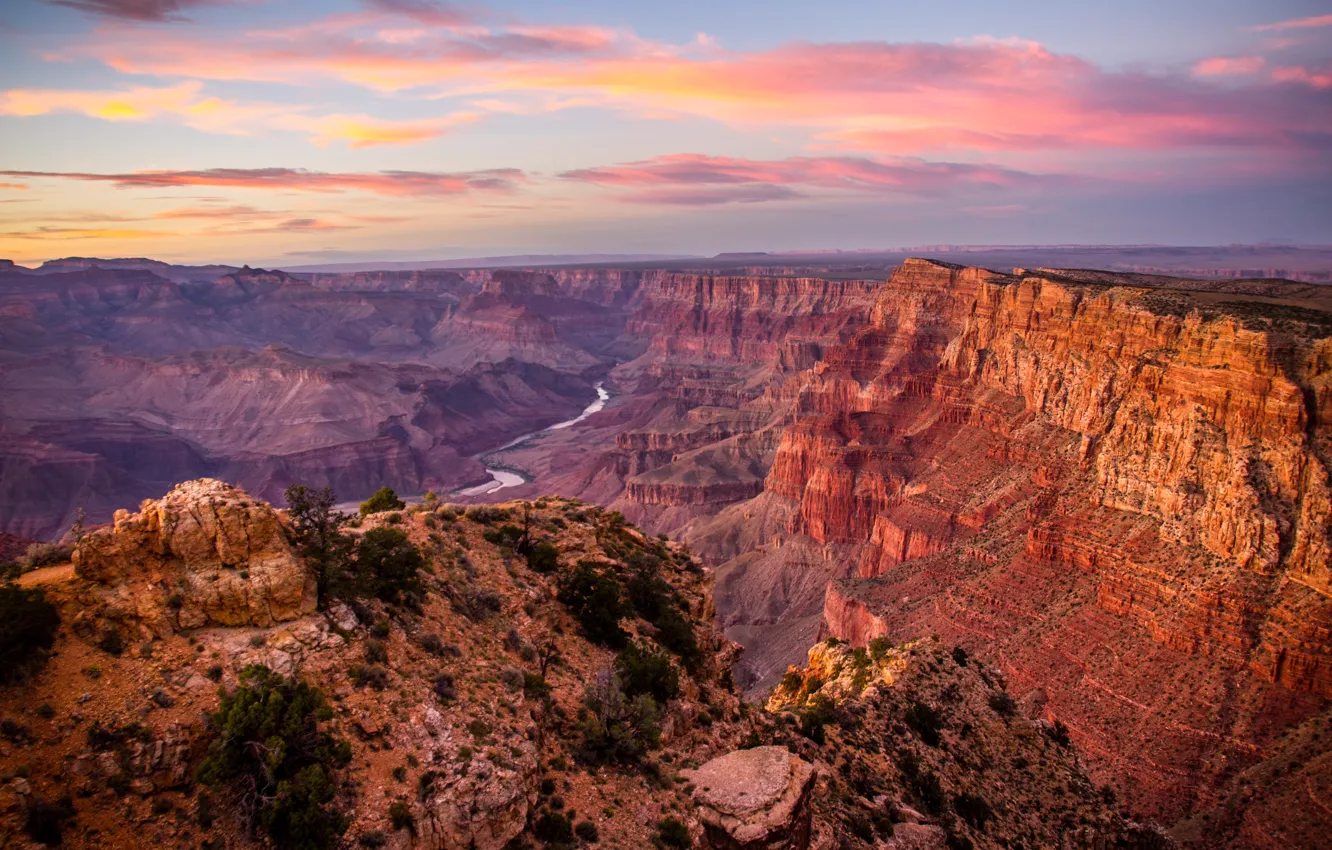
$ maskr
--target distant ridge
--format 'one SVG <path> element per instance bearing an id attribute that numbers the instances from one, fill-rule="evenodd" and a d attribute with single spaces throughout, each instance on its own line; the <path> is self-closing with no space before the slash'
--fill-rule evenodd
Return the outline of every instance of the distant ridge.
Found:
<path id="1" fill-rule="evenodd" d="M 697 255 L 683 254 L 609 254 L 541 254 L 513 255 L 437 260 L 390 262 L 373 261 L 282 266 L 284 270 L 291 272 L 324 272 L 329 273 L 389 270 L 404 271 L 449 268 L 475 268 L 541 265 L 556 265 L 653 262 L 690 259 L 698 259 Z"/>

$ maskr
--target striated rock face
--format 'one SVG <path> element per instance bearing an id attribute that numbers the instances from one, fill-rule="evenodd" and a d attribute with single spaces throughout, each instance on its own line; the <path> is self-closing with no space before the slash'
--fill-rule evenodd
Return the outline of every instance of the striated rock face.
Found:
<path id="1" fill-rule="evenodd" d="M 682 772 L 696 786 L 693 796 L 709 845 L 720 850 L 802 850 L 809 846 L 811 823 L 809 797 L 816 779 L 815 768 L 783 747 L 763 746 L 733 752 L 710 761 L 695 770 Z"/>
<path id="2" fill-rule="evenodd" d="M 880 293 L 870 324 L 811 370 L 797 397 L 795 421 L 783 432 L 764 490 L 791 505 L 790 538 L 853 547 L 847 579 L 833 583 L 824 600 L 824 633 L 860 643 L 881 635 L 900 641 L 933 632 L 999 659 L 1013 683 L 1050 692 L 1049 712 L 1075 730 L 1100 778 L 1120 782 L 1127 797 L 1170 820 L 1205 798 L 1207 785 L 1260 758 L 1277 731 L 1307 715 L 1332 691 L 1328 457 L 1332 430 L 1332 324 L 1326 313 L 1298 306 L 1274 283 L 1241 299 L 1218 283 L 1199 293 L 1167 288 L 1167 280 L 1050 270 L 1007 275 L 922 261 L 907 262 Z M 790 580 L 751 568 L 766 584 Z"/>
<path id="3" fill-rule="evenodd" d="M 179 485 L 159 501 L 146 501 L 137 515 L 118 510 L 113 528 L 88 535 L 76 546 L 73 557 L 76 575 L 104 587 L 108 615 L 135 618 L 153 624 L 165 621 L 177 628 L 193 628 L 209 624 L 266 626 L 312 613 L 317 605 L 315 582 L 290 549 L 275 511 L 269 505 L 251 499 L 248 494 L 214 479 L 200 479 Z"/>

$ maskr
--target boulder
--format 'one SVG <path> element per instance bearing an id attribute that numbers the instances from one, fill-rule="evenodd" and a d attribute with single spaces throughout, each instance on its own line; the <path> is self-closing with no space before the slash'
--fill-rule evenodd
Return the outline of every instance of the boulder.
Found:
<path id="1" fill-rule="evenodd" d="M 315 581 L 289 546 L 276 511 L 267 503 L 251 498 L 246 492 L 211 478 L 181 483 L 160 500 L 146 500 L 137 515 L 118 510 L 112 528 L 88 535 L 76 546 L 73 556 L 76 574 L 98 586 L 110 619 L 138 619 L 151 627 L 162 624 L 179 629 L 213 624 L 267 626 L 313 613 L 317 602 Z"/>
<path id="2" fill-rule="evenodd" d="M 709 845 L 720 850 L 805 850 L 809 845 L 811 829 L 810 795 L 815 783 L 816 771 L 813 766 L 781 747 L 766 746 L 729 753 L 684 774 L 695 786 L 693 796 Z"/>

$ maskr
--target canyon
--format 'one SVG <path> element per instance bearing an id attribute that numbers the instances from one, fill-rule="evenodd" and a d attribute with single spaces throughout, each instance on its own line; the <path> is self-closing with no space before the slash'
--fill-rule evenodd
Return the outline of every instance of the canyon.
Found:
<path id="1" fill-rule="evenodd" d="M 270 501 L 296 481 L 359 500 L 385 483 L 408 495 L 435 489 L 464 502 L 567 496 L 606 506 L 647 530 L 684 542 L 713 570 L 717 625 L 746 650 L 733 675 L 750 698 L 762 698 L 818 640 L 905 642 L 933 634 L 986 660 L 1042 719 L 1066 726 L 1096 783 L 1110 785 L 1133 812 L 1171 827 L 1176 840 L 1200 846 L 1304 846 L 1332 816 L 1317 804 L 1332 792 L 1332 760 L 1326 732 L 1332 688 L 1332 488 L 1332 290 L 1313 282 L 1227 276 L 1204 280 L 1059 268 L 987 269 L 913 257 L 894 265 L 739 256 L 702 269 L 695 264 L 320 273 L 80 262 L 0 274 L 0 531 L 29 538 L 57 538 L 82 506 L 93 523 L 187 479 L 218 476 Z M 463 492 L 491 479 L 485 466 L 520 471 L 525 482 L 493 493 Z M 567 429 L 540 430 L 584 411 L 604 384 L 608 403 Z"/>

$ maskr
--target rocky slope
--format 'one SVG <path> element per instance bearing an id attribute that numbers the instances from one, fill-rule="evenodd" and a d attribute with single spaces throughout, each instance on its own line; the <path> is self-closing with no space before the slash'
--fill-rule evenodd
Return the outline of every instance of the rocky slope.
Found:
<path id="1" fill-rule="evenodd" d="M 422 586 L 395 604 L 368 598 L 315 602 L 307 566 L 293 555 L 288 521 L 242 491 L 208 480 L 189 482 L 78 544 L 74 569 L 57 567 L 26 575 L 22 583 L 56 600 L 63 624 L 48 662 L 29 680 L 0 688 L 0 842 L 15 846 L 55 824 L 63 847 L 119 846 L 145 840 L 164 847 L 251 847 L 265 844 L 246 824 L 241 789 L 206 785 L 194 778 L 219 733 L 201 718 L 253 680 L 252 664 L 317 685 L 330 701 L 325 730 L 350 746 L 329 802 L 348 817 L 342 840 L 352 845 L 493 850 L 503 847 L 708 842 L 714 847 L 886 847 L 1003 846 L 1018 833 L 1076 848 L 1155 846 L 1092 790 L 1067 745 L 1053 745 L 1025 718 L 1003 717 L 986 707 L 1003 693 L 1001 674 L 976 663 L 962 670 L 939 647 L 894 649 L 899 683 L 879 682 L 870 695 L 840 691 L 839 704 L 811 713 L 813 686 L 803 678 L 800 697 L 770 714 L 741 703 L 729 674 L 737 649 L 712 627 L 711 578 L 681 548 L 646 537 L 609 512 L 559 499 L 459 511 L 436 505 L 368 516 L 351 534 L 399 530 L 426 556 Z M 589 639 L 591 628 L 563 590 L 587 563 L 623 583 L 634 606 L 619 622 L 647 657 L 665 658 L 667 620 L 647 610 L 634 576 L 653 575 L 659 604 L 678 606 L 693 650 L 668 662 L 671 690 L 655 703 L 652 733 L 633 746 L 633 760 L 604 762 L 593 755 L 592 698 L 605 683 L 629 675 L 623 656 Z M 943 711 L 946 743 L 916 741 L 907 730 L 886 750 L 882 745 L 922 701 Z M 540 571 L 506 544 L 521 527 L 556 554 Z"/>

